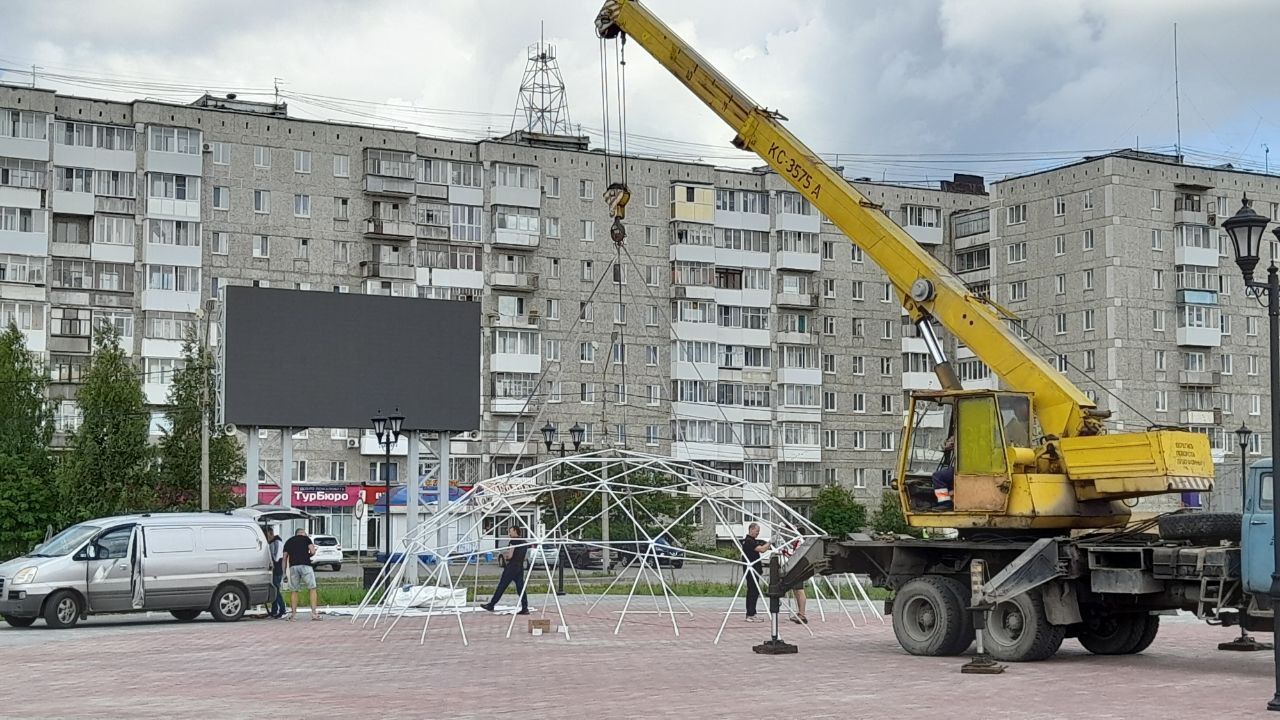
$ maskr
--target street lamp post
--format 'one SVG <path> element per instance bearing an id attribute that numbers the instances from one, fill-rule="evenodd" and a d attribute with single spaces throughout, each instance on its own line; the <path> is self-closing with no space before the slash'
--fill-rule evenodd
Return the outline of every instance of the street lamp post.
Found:
<path id="1" fill-rule="evenodd" d="M 1280 444 L 1280 370 L 1280 273 L 1275 263 L 1274 253 L 1268 268 L 1266 283 L 1253 281 L 1253 273 L 1260 259 L 1261 242 L 1269 219 L 1251 209 L 1251 202 L 1244 194 L 1241 207 L 1233 216 L 1222 223 L 1232 240 L 1236 262 L 1244 277 L 1246 295 L 1252 288 L 1257 293 L 1265 292 L 1269 323 L 1269 352 L 1271 423 L 1271 450 L 1273 457 Z M 1273 568 L 1269 593 L 1273 607 L 1280 607 L 1280 502 L 1272 502 Z M 1275 691 L 1267 706 L 1270 711 L 1280 711 L 1280 642 L 1274 642 Z M 1280 473 L 1272 473 L 1272 485 L 1273 497 L 1280 498 Z M 1275 612 L 1273 622 L 1273 631 L 1280 638 L 1280 612 Z M 1280 241 L 1280 227 L 1274 232 Z"/>
<path id="2" fill-rule="evenodd" d="M 564 568 L 566 557 L 563 541 L 558 546 L 557 571 L 557 595 L 562 596 L 566 594 L 564 590 Z M 544 436 L 544 444 L 548 452 L 552 452 L 558 430 L 549 421 L 541 430 Z M 578 452 L 584 436 L 584 430 L 577 422 L 569 429 L 574 452 Z M 566 444 L 561 440 L 558 444 L 559 457 L 563 459 L 566 455 Z M 558 468 L 557 475 L 561 472 Z"/>
<path id="3" fill-rule="evenodd" d="M 379 415 L 372 418 L 375 433 L 378 443 L 383 447 L 385 459 L 383 468 L 385 488 L 384 500 L 385 518 L 385 562 L 389 563 L 391 559 L 391 512 L 390 507 L 391 487 L 390 464 L 391 451 L 398 441 L 401 432 L 404 416 L 400 415 L 397 407 L 394 413 L 385 417 Z"/>

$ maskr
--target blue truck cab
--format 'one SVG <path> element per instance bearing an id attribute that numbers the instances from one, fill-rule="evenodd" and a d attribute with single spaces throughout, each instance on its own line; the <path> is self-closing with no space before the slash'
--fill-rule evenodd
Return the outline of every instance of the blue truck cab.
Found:
<path id="1" fill-rule="evenodd" d="M 1241 573 L 1244 590 L 1254 596 L 1264 608 L 1268 606 L 1268 596 L 1274 564 L 1273 494 L 1272 489 L 1272 459 L 1263 459 L 1253 464 L 1249 469 L 1245 493 L 1241 527 Z"/>

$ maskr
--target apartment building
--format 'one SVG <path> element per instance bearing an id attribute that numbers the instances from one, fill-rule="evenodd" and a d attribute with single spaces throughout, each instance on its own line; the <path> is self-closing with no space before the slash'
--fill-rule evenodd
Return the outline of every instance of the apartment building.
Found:
<path id="1" fill-rule="evenodd" d="M 1229 238 L 1220 224 L 1238 210 L 1245 192 L 1258 212 L 1280 220 L 1280 178 L 1223 167 L 1190 167 L 1172 156 L 1124 150 L 1046 171 L 994 182 L 987 240 L 956 232 L 956 268 L 976 282 L 988 282 L 992 298 L 1021 317 L 1024 330 L 1052 361 L 1112 415 L 1115 427 L 1132 429 L 1156 425 L 1181 425 L 1209 437 L 1219 475 L 1211 503 L 1225 509 L 1239 508 L 1241 455 L 1233 431 L 1243 423 L 1255 432 L 1246 453 L 1250 462 L 1269 453 L 1268 353 L 1264 309 L 1244 290 Z M 1189 494 L 1145 501 L 1148 509 L 1202 504 L 1208 499 Z"/>
<path id="2" fill-rule="evenodd" d="M 189 105 L 145 101 L 113 102 L 0 84 L 0 320 L 15 320 L 48 364 L 60 438 L 79 424 L 75 396 L 96 322 L 114 323 L 137 364 L 160 433 L 165 400 L 186 336 L 217 315 L 223 288 L 234 284 L 473 301 L 483 304 L 483 427 L 453 442 L 453 477 L 465 483 L 545 458 L 540 427 L 581 425 L 589 447 L 619 446 L 714 464 L 804 507 L 822 484 L 844 483 L 872 503 L 890 479 L 905 387 L 927 386 L 932 376 L 882 274 L 802 197 L 772 172 L 722 169 L 695 163 L 607 156 L 575 138 L 520 134 L 476 143 L 432 138 L 406 131 L 290 118 L 285 106 L 206 96 Z M 293 435 L 293 485 L 382 482 L 382 451 L 366 428 L 311 428 Z M 861 190 L 945 260 L 949 216 L 987 206 L 980 180 L 977 189 L 925 189 L 858 181 Z M 632 192 L 623 247 L 611 241 L 603 189 L 625 171 Z M 261 477 L 269 482 L 281 476 L 279 432 L 263 430 Z M 357 544 L 348 506 L 334 509 L 333 527 L 350 547 Z M 393 453 L 392 478 L 403 478 L 404 443 Z"/>

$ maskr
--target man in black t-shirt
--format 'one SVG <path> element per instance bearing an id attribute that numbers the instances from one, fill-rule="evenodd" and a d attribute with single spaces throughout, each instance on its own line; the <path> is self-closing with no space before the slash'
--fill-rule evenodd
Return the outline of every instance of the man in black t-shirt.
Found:
<path id="1" fill-rule="evenodd" d="M 317 610 L 317 587 L 311 560 L 316 548 L 311 539 L 301 527 L 293 537 L 286 541 L 283 548 L 284 564 L 291 591 L 291 612 L 288 620 L 296 620 L 298 594 L 304 585 L 309 591 L 310 596 L 311 620 L 316 621 L 321 619 Z"/>
<path id="2" fill-rule="evenodd" d="M 284 540 L 277 535 L 273 527 L 267 525 L 265 532 L 271 559 L 273 593 L 268 609 L 268 617 L 278 619 L 283 618 L 286 613 L 282 587 L 284 576 L 283 551 Z"/>
<path id="3" fill-rule="evenodd" d="M 747 535 L 741 540 L 741 549 L 747 564 L 745 569 L 746 575 L 746 621 L 751 622 L 756 622 L 757 604 L 760 594 L 759 579 L 762 569 L 760 554 L 769 550 L 771 546 L 765 541 L 758 539 L 760 528 L 758 524 L 753 522 L 748 527 Z"/>
<path id="4" fill-rule="evenodd" d="M 516 592 L 520 595 L 521 609 L 517 614 L 529 614 L 527 596 L 524 591 L 524 567 L 529 545 L 523 538 L 521 529 L 514 525 L 508 529 L 509 545 L 502 553 L 505 560 L 505 565 L 496 590 L 490 601 L 480 606 L 486 610 L 492 612 L 508 586 L 514 582 Z"/>

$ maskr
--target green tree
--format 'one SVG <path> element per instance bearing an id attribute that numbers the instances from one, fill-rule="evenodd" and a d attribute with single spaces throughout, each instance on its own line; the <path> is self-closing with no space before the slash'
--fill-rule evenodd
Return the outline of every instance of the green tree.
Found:
<path id="1" fill-rule="evenodd" d="M 45 395 L 46 377 L 43 370 L 26 348 L 24 336 L 12 322 L 0 335 L 0 561 L 28 551 L 42 539 L 48 525 L 57 523 L 55 494 L 51 482 L 52 468 L 49 447 L 53 432 L 52 414 Z"/>
<path id="2" fill-rule="evenodd" d="M 96 517 L 153 509 L 155 494 L 154 448 L 149 441 L 149 417 L 139 374 L 119 345 L 119 333 L 106 323 L 95 328 L 93 354 L 77 394 L 77 401 L 83 417 L 80 428 L 70 435 L 68 447 L 59 464 L 59 491 L 65 520 L 73 523 Z"/>
<path id="3" fill-rule="evenodd" d="M 861 531 L 867 524 L 867 510 L 856 498 L 850 490 L 840 485 L 830 485 L 821 489 L 814 499 L 812 514 L 812 521 L 830 535 L 841 539 L 848 533 Z"/>
<path id="4" fill-rule="evenodd" d="M 200 508 L 200 441 L 202 415 L 210 430 L 209 454 L 210 508 L 216 509 L 230 507 L 233 500 L 232 486 L 245 474 L 245 460 L 238 439 L 214 431 L 214 402 L 208 402 L 206 410 L 202 414 L 203 392 L 210 398 L 215 398 L 213 359 L 207 348 L 201 347 L 192 335 L 184 343 L 182 354 L 184 367 L 176 373 L 169 393 L 166 413 L 168 425 L 158 445 L 159 462 L 156 506 L 168 510 L 195 510 Z"/>
<path id="5" fill-rule="evenodd" d="M 917 537 L 923 536 L 920 529 L 909 526 L 903 513 L 900 498 L 895 491 L 887 490 L 882 493 L 880 505 L 873 514 L 871 524 L 873 529 L 879 532 L 895 534 L 905 534 Z"/>

